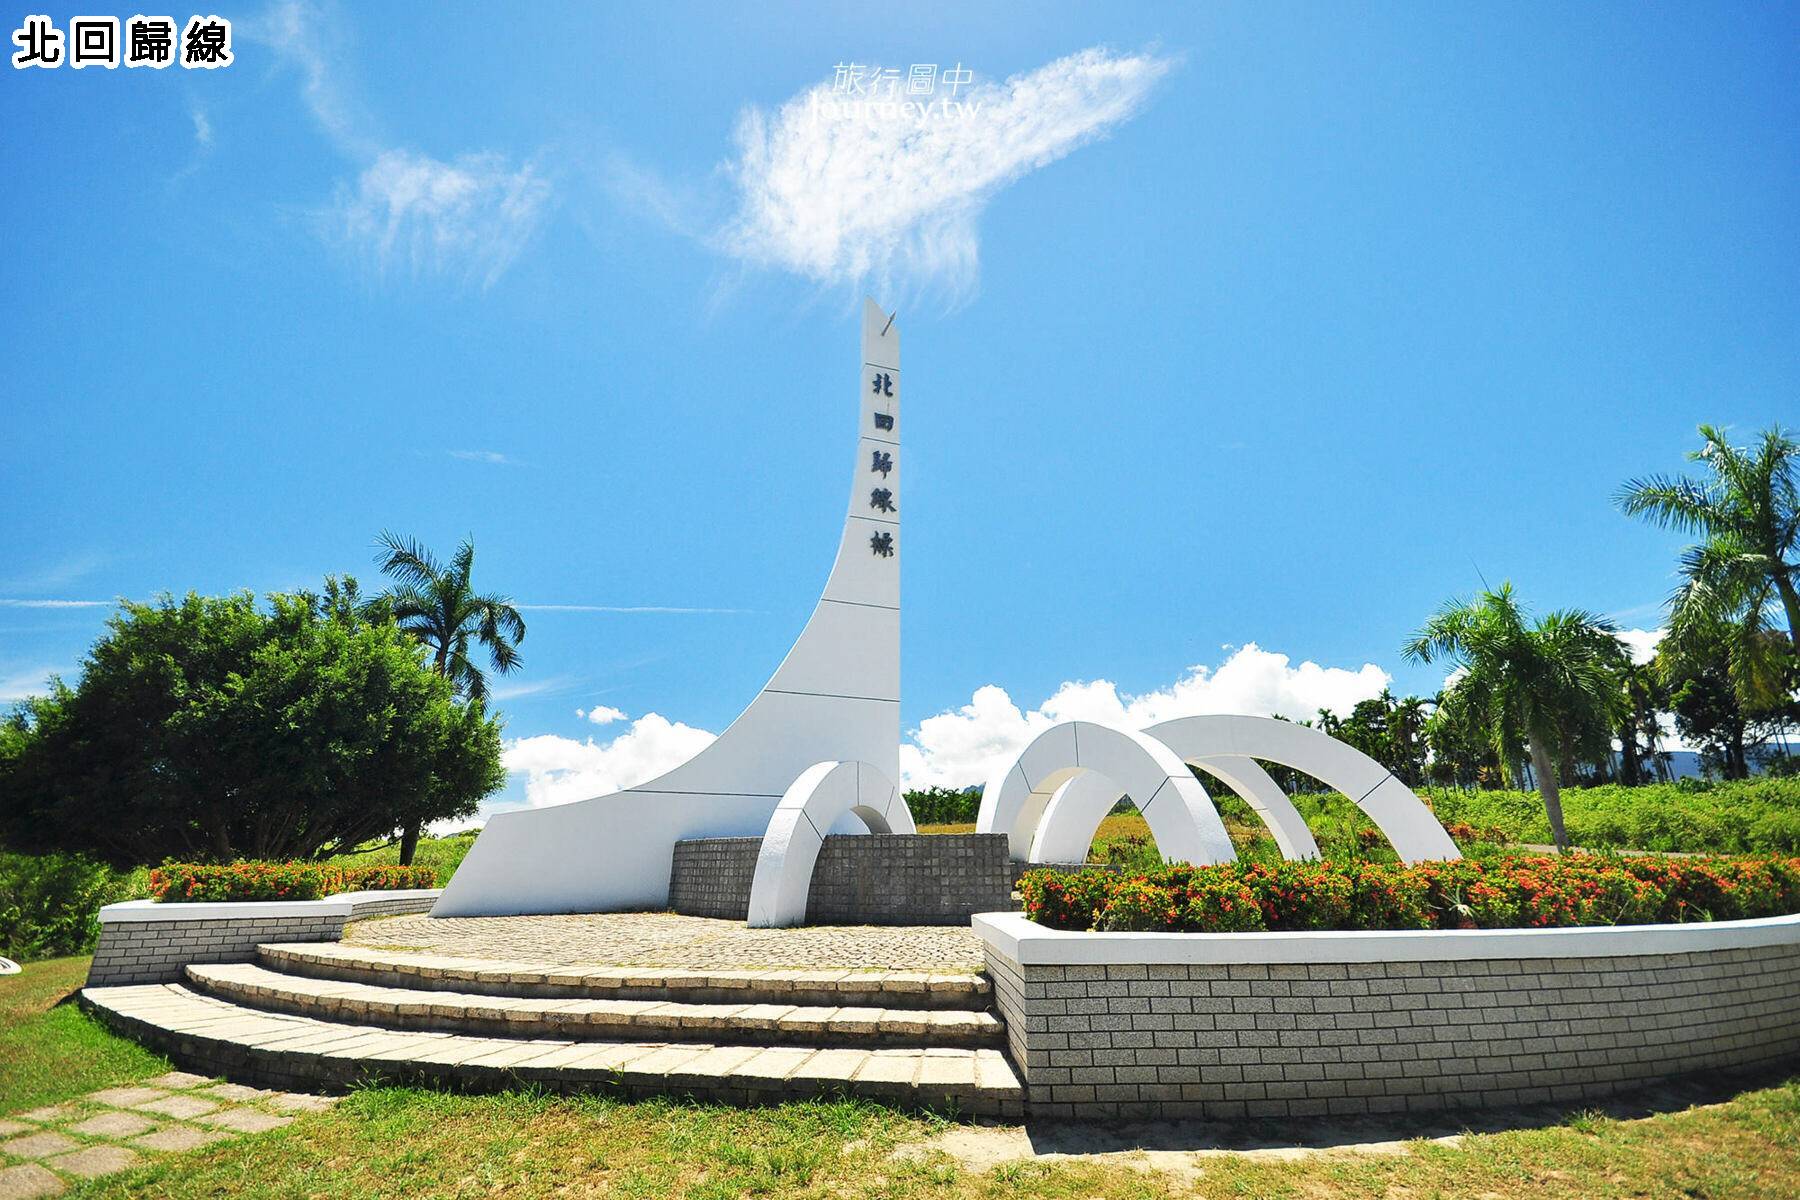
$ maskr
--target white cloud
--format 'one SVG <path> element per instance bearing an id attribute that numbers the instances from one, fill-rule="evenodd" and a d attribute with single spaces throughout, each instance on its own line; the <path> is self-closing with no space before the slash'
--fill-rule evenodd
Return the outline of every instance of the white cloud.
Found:
<path id="1" fill-rule="evenodd" d="M 649 713 L 631 722 L 629 728 L 609 741 L 578 740 L 555 735 L 540 735 L 507 741 L 502 760 L 508 771 L 525 774 L 525 798 L 531 807 L 543 807 L 591 798 L 643 783 L 688 759 L 711 743 L 716 735 Z"/>
<path id="2" fill-rule="evenodd" d="M 1064 682 L 1049 699 L 1030 711 L 1023 711 L 1002 688 L 990 685 L 977 689 L 968 705 L 923 720 L 900 750 L 901 774 L 906 787 L 980 785 L 993 769 L 1044 729 L 1062 720 L 1085 719 L 1139 728 L 1181 716 L 1215 713 L 1238 713 L 1310 719 L 1321 706 L 1344 714 L 1360 701 L 1378 695 L 1392 678 L 1372 663 L 1353 671 L 1306 662 L 1294 666 L 1287 655 L 1265 651 L 1252 642 L 1238 649 L 1216 669 L 1198 665 L 1168 687 L 1140 695 L 1122 695 L 1111 681 Z"/>
<path id="3" fill-rule="evenodd" d="M 588 710 L 576 709 L 576 716 L 598 725 L 604 725 L 627 719 L 627 714 L 623 711 L 614 707 L 603 705 L 598 705 Z"/>
<path id="4" fill-rule="evenodd" d="M 0 676 L 0 703 L 9 704 L 36 695 L 48 694 L 50 677 L 54 675 L 68 676 L 72 673 L 66 669 L 43 667 L 35 669 L 21 671 L 5 676 Z"/>
<path id="5" fill-rule="evenodd" d="M 29 599 L 8 598 L 0 600 L 0 608 L 49 609 L 109 607 L 113 602 L 100 600 L 54 599 Z"/>
<path id="6" fill-rule="evenodd" d="M 989 198 L 1013 180 L 1061 158 L 1133 116 L 1173 62 L 1151 53 L 1119 54 L 1093 47 L 1000 83 L 981 82 L 950 99 L 944 84 L 929 108 L 851 98 L 824 82 L 782 103 L 772 114 L 752 106 L 741 115 L 736 129 L 737 157 L 728 168 L 737 190 L 737 213 L 715 239 L 720 248 L 745 262 L 788 270 L 823 284 L 871 278 L 880 283 L 942 284 L 953 296 L 969 291 L 977 276 L 979 244 L 976 223 Z M 649 209 L 668 206 L 658 191 L 645 199 Z"/>
<path id="7" fill-rule="evenodd" d="M 195 140 L 202 149 L 211 149 L 214 139 L 214 132 L 208 115 L 204 109 L 195 104 L 190 110 L 190 115 L 193 126 Z"/>
<path id="8" fill-rule="evenodd" d="M 1654 657 L 1658 646 L 1668 632 L 1666 629 L 1646 630 L 1640 629 L 1620 629 L 1617 635 L 1628 646 L 1634 664 L 1643 665 L 1651 661 Z"/>
<path id="9" fill-rule="evenodd" d="M 405 148 L 383 151 L 352 184 L 340 184 L 334 203 L 318 215 L 329 239 L 367 255 L 381 274 L 403 265 L 414 275 L 460 276 L 488 287 L 506 271 L 534 232 L 551 189 L 530 163 L 515 167 L 495 154 L 471 154 L 447 163 Z"/>
<path id="10" fill-rule="evenodd" d="M 402 266 L 416 276 L 433 275 L 490 286 L 507 270 L 534 233 L 551 199 L 551 186 L 531 161 L 515 164 L 497 153 L 468 153 L 447 161 L 408 147 L 386 144 L 366 131 L 367 122 L 346 99 L 320 46 L 344 40 L 312 7 L 294 1 L 276 5 L 248 34 L 283 54 L 300 72 L 302 97 L 317 122 L 343 154 L 365 165 L 355 180 L 340 183 L 330 204 L 313 213 L 323 239 L 365 259 L 380 275 Z"/>

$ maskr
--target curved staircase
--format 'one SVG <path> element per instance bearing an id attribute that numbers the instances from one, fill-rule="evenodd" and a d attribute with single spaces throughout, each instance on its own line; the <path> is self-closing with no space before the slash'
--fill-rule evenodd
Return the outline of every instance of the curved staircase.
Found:
<path id="1" fill-rule="evenodd" d="M 719 971 L 633 967 L 580 969 L 392 952 L 335 943 L 261 945 L 254 962 L 188 965 L 179 983 L 89 987 L 82 994 L 84 1004 L 104 1021 L 193 1068 L 284 1088 L 343 1088 L 359 1081 L 423 1083 L 476 1090 L 531 1084 L 559 1091 L 605 1091 L 632 1097 L 671 1094 L 730 1103 L 761 1103 L 843 1093 L 906 1106 L 985 1115 L 1017 1115 L 1023 1111 L 1023 1089 L 1004 1053 L 1004 1024 L 990 1011 L 991 987 L 980 975 L 889 971 L 813 970 Z"/>

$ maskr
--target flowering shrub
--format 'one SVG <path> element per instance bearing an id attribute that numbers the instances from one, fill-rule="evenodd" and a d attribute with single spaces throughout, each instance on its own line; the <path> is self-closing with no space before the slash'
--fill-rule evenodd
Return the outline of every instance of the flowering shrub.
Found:
<path id="1" fill-rule="evenodd" d="M 384 865 L 347 868 L 328 864 L 297 862 L 240 862 L 227 865 L 197 864 L 168 864 L 150 871 L 149 890 L 154 899 L 165 902 L 308 900 L 346 891 L 428 888 L 436 885 L 436 874 L 431 868 Z"/>
<path id="2" fill-rule="evenodd" d="M 1028 871 L 1019 883 L 1028 917 L 1043 924 L 1062 929 L 1209 932 L 1268 930 L 1515 928 L 1684 922 L 1747 918 L 1800 912 L 1800 858 L 1764 857 L 1679 859 L 1572 854 L 1401 864 L 1369 862 L 1237 862 L 1206 867 L 1180 865 L 1126 875 L 1096 869 L 1067 875 L 1045 870 Z"/>

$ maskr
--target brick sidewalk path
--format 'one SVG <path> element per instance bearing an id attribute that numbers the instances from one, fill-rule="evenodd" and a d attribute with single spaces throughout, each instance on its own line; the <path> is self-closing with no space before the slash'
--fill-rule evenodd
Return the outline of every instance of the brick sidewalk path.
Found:
<path id="1" fill-rule="evenodd" d="M 0 1200 L 15 1200 L 58 1195 L 71 1183 L 134 1167 L 159 1154 L 186 1151 L 243 1134 L 264 1132 L 289 1125 L 296 1114 L 324 1110 L 337 1102 L 334 1098 L 250 1088 L 183 1072 L 173 1072 L 136 1084 L 100 1090 L 77 1099 L 0 1118 Z"/>
<path id="2" fill-rule="evenodd" d="M 517 961 L 556 966 L 633 966 L 716 970 L 836 968 L 950 972 L 981 970 L 983 945 L 968 926 L 816 926 L 780 929 L 751 929 L 739 922 L 655 912 L 435 919 L 423 914 L 364 920 L 347 927 L 344 943 L 389 950 Z"/>

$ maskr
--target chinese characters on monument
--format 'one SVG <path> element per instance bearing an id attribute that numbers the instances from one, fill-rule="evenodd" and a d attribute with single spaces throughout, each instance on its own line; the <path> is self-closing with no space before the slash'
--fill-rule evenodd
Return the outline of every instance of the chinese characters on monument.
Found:
<path id="1" fill-rule="evenodd" d="M 894 467 L 894 451 L 877 448 L 872 450 L 869 472 L 882 477 L 869 492 L 869 509 L 881 514 L 896 514 L 897 510 L 893 487 L 885 485 Z M 876 403 L 889 402 L 895 396 L 894 377 L 890 371 L 875 369 L 870 376 L 870 395 L 877 398 Z M 891 558 L 896 553 L 894 531 L 879 531 L 870 537 L 871 553 L 878 557 Z M 881 433 L 893 433 L 896 423 L 893 412 L 873 411 L 872 416 L 874 431 Z M 874 438 L 890 445 L 897 444 L 884 438 Z"/>

